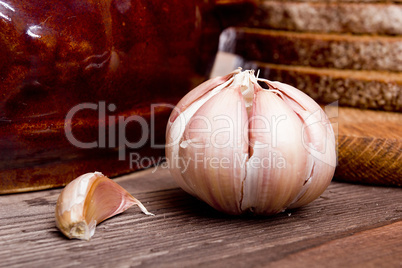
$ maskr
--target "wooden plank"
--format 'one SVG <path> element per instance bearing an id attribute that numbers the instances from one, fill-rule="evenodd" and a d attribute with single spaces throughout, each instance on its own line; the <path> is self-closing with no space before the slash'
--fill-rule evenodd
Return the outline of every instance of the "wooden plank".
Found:
<path id="1" fill-rule="evenodd" d="M 337 179 L 352 182 L 367 183 L 381 185 L 391 185 L 402 186 L 402 113 L 397 113 L 349 108 L 327 107 L 326 111 L 333 120 L 333 125 L 338 141 L 338 165 L 335 175 Z"/>
<path id="2" fill-rule="evenodd" d="M 0 266 L 7 267 L 70 267 L 74 266 L 91 267 L 111 267 L 159 266 L 168 267 L 233 265 L 237 267 L 247 267 L 273 264 L 277 262 L 296 260 L 302 264 L 312 264 L 310 252 L 321 249 L 331 251 L 326 247 L 334 247 L 339 243 L 348 243 L 349 239 L 356 242 L 359 237 L 377 238 L 382 235 L 384 239 L 377 239 L 378 247 L 384 248 L 375 259 L 362 259 L 367 265 L 376 264 L 383 259 L 391 260 L 402 254 L 402 239 L 389 240 L 384 238 L 396 232 L 402 221 L 402 192 L 400 188 L 392 188 L 357 185 L 338 182 L 333 182 L 321 197 L 308 206 L 269 217 L 234 217 L 221 214 L 178 188 L 167 170 L 160 167 L 155 171 L 151 169 L 115 179 L 157 216 L 145 216 L 135 207 L 100 224 L 94 236 L 90 241 L 68 240 L 55 227 L 53 211 L 60 189 L 28 193 L 0 196 Z M 363 258 L 352 246 L 349 251 L 339 251 L 338 257 L 346 259 L 355 256 Z M 332 259 L 330 254 L 324 258 Z"/>
<path id="3" fill-rule="evenodd" d="M 347 237 L 328 242 L 320 246 L 290 255 L 287 259 L 273 263 L 273 265 L 280 267 L 297 267 L 302 260 L 309 259 L 312 267 L 345 267 L 349 266 L 358 267 L 402 267 L 402 258 L 401 253 L 393 249 L 402 246 L 402 222 L 397 222 L 386 226 L 367 231 L 360 232 Z M 353 251 L 356 254 L 346 254 Z"/>

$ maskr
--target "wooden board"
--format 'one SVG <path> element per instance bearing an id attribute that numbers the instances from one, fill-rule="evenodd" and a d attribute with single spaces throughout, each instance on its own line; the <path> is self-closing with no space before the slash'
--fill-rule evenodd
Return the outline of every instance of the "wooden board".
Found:
<path id="1" fill-rule="evenodd" d="M 338 148 L 338 164 L 335 175 L 337 179 L 352 182 L 358 182 L 382 185 L 389 185 L 402 186 L 402 113 L 397 113 L 367 110 L 363 110 L 343 107 L 338 109 L 329 107 L 327 111 L 330 117 L 332 117 L 334 129 L 337 134 Z"/>
<path id="2" fill-rule="evenodd" d="M 284 267 L 402 267 L 402 192 L 400 188 L 357 185 L 339 182 L 333 182 L 320 198 L 303 208 L 282 213 L 272 217 L 232 217 L 221 214 L 177 188 L 168 171 L 159 167 L 156 171 L 151 169 L 116 179 L 116 181 L 141 201 L 156 216 L 145 216 L 136 206 L 102 223 L 97 227 L 94 237 L 89 241 L 69 240 L 62 235 L 54 225 L 54 208 L 60 189 L 0 196 L 0 267 L 186 267 L 200 266 L 205 267 L 258 267 L 263 266 Z"/>

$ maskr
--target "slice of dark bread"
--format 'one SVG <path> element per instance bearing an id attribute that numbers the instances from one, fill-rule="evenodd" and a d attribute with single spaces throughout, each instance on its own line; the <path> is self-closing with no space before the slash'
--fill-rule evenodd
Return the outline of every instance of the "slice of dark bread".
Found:
<path id="1" fill-rule="evenodd" d="M 270 80 L 279 81 L 289 84 L 301 90 L 319 102 L 325 104 L 338 101 L 341 106 L 345 106 L 402 112 L 402 73 L 398 73 L 374 71 L 362 71 L 342 70 L 323 68 L 317 68 L 297 66 L 291 66 L 271 64 L 258 62 L 244 62 L 243 67 L 247 69 L 254 69 L 260 71 L 260 76 Z"/>
<path id="2" fill-rule="evenodd" d="M 283 31 L 248 28 L 228 28 L 225 33 L 225 38 L 221 38 L 221 50 L 240 55 L 248 60 L 254 60 L 276 64 L 295 65 L 343 69 L 366 70 L 402 71 L 402 36 L 383 36 L 336 34 L 303 33 L 287 31 Z"/>
<path id="3" fill-rule="evenodd" d="M 398 35 L 402 34 L 402 4 L 395 4 L 384 1 L 369 1 L 330 1 L 310 1 L 295 2 L 293 1 L 263 1 L 260 5 L 248 24 L 252 27 L 305 32 L 320 32 L 322 33 L 329 32 L 363 34 L 373 34 Z"/>
<path id="4" fill-rule="evenodd" d="M 402 0 L 280 0 L 283 2 L 309 2 L 313 3 L 317 2 L 330 3 L 354 3 L 358 2 L 369 3 L 402 3 Z M 279 0 L 260 0 L 261 3 L 268 2 L 274 2 Z"/>

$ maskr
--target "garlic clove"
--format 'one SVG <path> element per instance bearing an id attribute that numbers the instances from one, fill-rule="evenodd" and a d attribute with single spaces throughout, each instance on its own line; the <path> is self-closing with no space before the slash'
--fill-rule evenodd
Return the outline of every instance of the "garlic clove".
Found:
<path id="1" fill-rule="evenodd" d="M 309 173 L 306 178 L 306 183 L 298 197 L 291 203 L 290 208 L 297 207 L 307 204 L 314 200 L 327 188 L 330 183 L 335 170 L 336 164 L 335 137 L 330 121 L 319 105 L 304 93 L 289 85 L 278 82 L 272 82 L 265 80 L 264 82 L 272 88 L 277 89 L 284 93 L 283 98 L 284 100 L 302 120 L 303 124 L 303 143 L 310 156 L 310 161 L 313 163 Z"/>
<path id="2" fill-rule="evenodd" d="M 283 211 L 294 199 L 300 191 L 303 185 L 308 153 L 301 144 L 301 128 L 302 124 L 300 120 L 297 116 L 276 93 L 271 92 L 264 90 L 258 90 L 255 95 L 252 113 L 249 120 L 250 158 L 247 164 L 247 174 L 244 184 L 244 196 L 242 206 L 242 210 L 250 210 L 258 214 L 274 214 Z"/>
<path id="3" fill-rule="evenodd" d="M 61 230 L 63 234 L 70 238 L 76 238 L 85 240 L 89 240 L 94 235 L 96 225 L 105 220 L 128 209 L 130 207 L 135 204 L 139 206 L 142 212 L 148 215 L 154 215 L 147 211 L 145 207 L 122 187 L 99 172 L 85 174 L 77 178 L 68 184 L 63 190 L 58 198 L 55 211 L 56 223 L 57 227 Z"/>
<path id="4" fill-rule="evenodd" d="M 239 88 L 228 87 L 224 89 L 209 100 L 193 115 L 184 132 L 178 155 L 187 163 L 187 167 L 182 170 L 182 174 L 183 181 L 186 185 L 184 188 L 191 194 L 203 200 L 216 209 L 222 211 L 232 214 L 241 214 L 240 205 L 242 197 L 242 182 L 245 176 L 245 163 L 248 157 L 247 113 L 242 95 Z"/>
<path id="5" fill-rule="evenodd" d="M 170 168 L 170 171 L 173 177 L 176 178 L 179 184 L 185 191 L 189 193 L 193 192 L 184 181 L 182 170 L 188 166 L 187 162 L 178 156 L 182 137 L 185 129 L 191 119 L 197 111 L 203 105 L 214 96 L 233 82 L 233 74 L 241 72 L 239 69 L 223 77 L 218 77 L 207 81 L 188 93 L 178 104 L 177 107 L 172 112 L 167 125 L 166 136 L 166 142 L 165 151 L 167 158 L 167 163 Z M 196 90 L 200 95 L 191 93 Z"/>
<path id="6" fill-rule="evenodd" d="M 238 69 L 224 76 L 214 78 L 206 81 L 195 88 L 185 95 L 178 103 L 172 113 L 170 117 L 167 132 L 170 127 L 172 122 L 175 121 L 178 116 L 193 103 L 203 97 L 207 93 L 213 89 L 224 83 L 232 78 L 234 74 L 241 72 L 242 70 Z"/>
<path id="7" fill-rule="evenodd" d="M 304 121 L 305 127 L 313 127 L 309 129 L 316 150 L 323 151 L 328 151 L 334 154 L 335 140 L 335 136 L 332 128 L 331 123 L 325 113 L 318 104 L 303 92 L 289 85 L 278 82 L 273 82 L 263 79 L 264 82 L 271 88 L 276 89 L 283 93 L 282 98 L 302 119 Z M 336 158 L 332 159 L 328 164 L 336 164 Z M 326 134 L 324 140 L 319 134 Z M 317 128 L 321 128 L 321 131 L 314 133 Z M 328 141 L 328 144 L 322 141 Z M 314 124 L 319 123 L 321 124 Z"/>
<path id="8" fill-rule="evenodd" d="M 332 132 L 332 127 L 330 130 L 318 120 L 310 115 L 307 118 L 302 115 L 301 116 L 304 125 L 303 132 L 303 143 L 310 155 L 309 156 L 313 164 L 311 168 L 310 173 L 306 178 L 306 182 L 299 197 L 290 205 L 290 208 L 297 207 L 307 204 L 314 200 L 327 188 L 330 183 L 334 173 L 336 165 L 336 156 L 334 140 L 330 138 L 334 136 L 328 133 Z M 328 137 L 325 139 L 317 139 L 317 137 Z"/>

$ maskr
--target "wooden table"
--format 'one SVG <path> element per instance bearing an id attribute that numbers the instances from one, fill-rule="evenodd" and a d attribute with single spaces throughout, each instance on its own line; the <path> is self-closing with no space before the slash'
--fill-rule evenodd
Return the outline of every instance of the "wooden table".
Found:
<path id="1" fill-rule="evenodd" d="M 60 189 L 0 196 L 0 267 L 134 267 L 138 266 L 163 267 L 186 267 L 190 266 L 215 267 L 257 267 L 261 266 L 286 267 L 402 267 L 402 188 L 397 188 L 356 185 L 334 181 L 318 200 L 302 208 L 286 212 L 272 217 L 234 217 L 221 214 L 179 189 L 166 169 L 158 167 L 120 177 L 115 180 L 124 187 L 144 204 L 156 216 L 145 216 L 136 206 L 102 223 L 97 227 L 95 235 L 90 241 L 70 240 L 64 237 L 54 225 L 54 208 Z"/>

